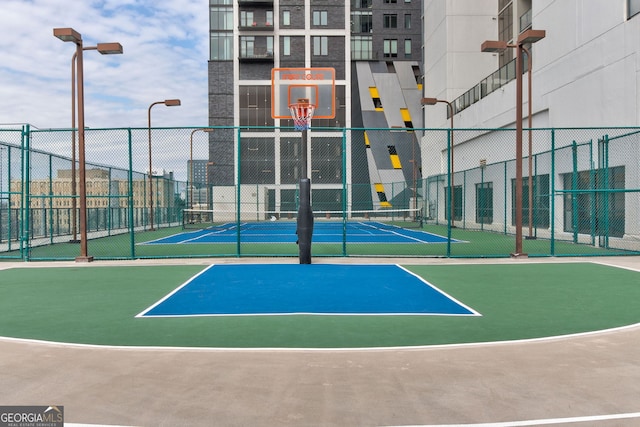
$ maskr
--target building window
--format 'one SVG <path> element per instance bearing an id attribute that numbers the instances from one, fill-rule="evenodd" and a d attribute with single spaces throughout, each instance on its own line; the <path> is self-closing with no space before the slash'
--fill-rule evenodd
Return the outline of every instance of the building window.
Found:
<path id="1" fill-rule="evenodd" d="M 385 58 L 392 58 L 397 57 L 398 45 L 397 47 L 398 43 L 397 40 L 393 39 L 385 39 L 383 43 L 384 55 Z"/>
<path id="2" fill-rule="evenodd" d="M 233 9 L 231 8 L 219 7 L 221 8 L 211 8 L 210 15 L 210 22 L 211 30 L 233 30 Z"/>
<path id="3" fill-rule="evenodd" d="M 233 33 L 211 33 L 211 42 L 210 46 L 211 50 L 211 60 L 217 61 L 228 60 L 233 60 Z"/>
<path id="4" fill-rule="evenodd" d="M 368 60 L 373 59 L 373 44 L 371 36 L 351 36 L 351 60 Z"/>
<path id="5" fill-rule="evenodd" d="M 240 121 L 240 126 L 274 126 L 274 121 L 271 115 L 271 90 L 270 86 L 241 86 L 238 91 L 239 95 Z"/>
<path id="6" fill-rule="evenodd" d="M 513 7 L 511 1 L 504 7 L 500 9 L 498 17 L 498 38 L 499 40 L 508 42 L 512 40 L 514 36 L 513 31 Z M 510 62 L 513 58 L 513 49 L 507 49 L 499 55 L 499 66 L 501 67 Z"/>
<path id="7" fill-rule="evenodd" d="M 383 27 L 386 28 L 397 28 L 397 15 L 395 14 L 384 14 L 383 19 Z"/>
<path id="8" fill-rule="evenodd" d="M 342 182 L 342 142 L 341 138 L 323 138 L 312 139 L 311 162 L 314 169 L 310 171 L 311 175 L 311 179 L 314 184 L 328 183 L 338 184 Z M 334 210 L 335 206 L 328 202 L 331 199 L 322 201 L 327 205 L 323 206 L 318 206 L 318 210 Z M 314 194 L 314 208 L 319 201 Z M 315 189 L 314 193 L 319 190 Z"/>
<path id="9" fill-rule="evenodd" d="M 405 14 L 404 17 L 404 28 L 407 29 L 411 29 L 411 14 Z"/>
<path id="10" fill-rule="evenodd" d="M 240 26 L 243 27 L 250 27 L 255 25 L 254 16 L 253 12 L 249 11 L 241 11 L 240 16 Z"/>
<path id="11" fill-rule="evenodd" d="M 357 8 L 371 8 L 372 6 L 372 0 L 351 0 L 351 3 L 352 9 Z"/>
<path id="12" fill-rule="evenodd" d="M 328 12 L 326 11 L 319 11 L 315 10 L 317 11 L 313 11 L 313 25 L 320 26 L 326 26 L 327 24 Z"/>
<path id="13" fill-rule="evenodd" d="M 328 36 L 313 36 L 313 56 L 328 56 Z"/>
<path id="14" fill-rule="evenodd" d="M 628 14 L 629 18 L 630 18 L 636 15 L 640 14 L 640 0 L 628 0 Z"/>
<path id="15" fill-rule="evenodd" d="M 405 39 L 404 44 L 404 51 L 405 57 L 411 57 L 412 51 L 412 40 L 410 39 Z"/>
<path id="16" fill-rule="evenodd" d="M 547 229 L 549 226 L 550 211 L 549 204 L 549 175 L 537 175 L 532 177 L 533 188 L 532 193 L 532 197 L 533 205 L 531 210 L 533 223 L 534 227 Z M 529 189 L 527 176 L 524 175 L 522 185 L 522 221 L 525 226 L 529 226 Z M 512 205 L 511 212 L 512 216 L 510 224 L 515 225 L 515 179 L 511 179 L 511 201 Z"/>
<path id="17" fill-rule="evenodd" d="M 268 26 L 273 26 L 274 18 L 274 14 L 272 10 L 268 10 L 270 11 L 266 11 L 266 17 L 265 24 Z"/>
<path id="18" fill-rule="evenodd" d="M 480 224 L 489 224 L 493 223 L 493 182 L 484 182 L 486 183 L 476 184 L 476 222 Z"/>
<path id="19" fill-rule="evenodd" d="M 453 220 L 461 220 L 463 211 L 462 186 L 453 186 L 453 197 L 454 201 L 453 208 L 454 209 L 453 216 Z M 445 210 L 445 219 L 449 220 L 449 213 L 451 209 L 450 198 L 450 188 L 451 187 L 447 186 L 444 188 L 445 192 L 446 203 Z"/>
<path id="20" fill-rule="evenodd" d="M 291 54 L 291 37 L 289 36 L 284 36 L 283 39 L 283 56 L 290 56 Z"/>
<path id="21" fill-rule="evenodd" d="M 275 183 L 275 145 L 273 139 L 265 138 L 243 138 L 240 143 L 240 163 L 240 182 L 243 184 L 271 184 Z"/>
<path id="22" fill-rule="evenodd" d="M 564 231 L 590 235 L 617 237 L 623 238 L 625 231 L 625 193 L 620 191 L 615 192 L 587 191 L 591 189 L 602 189 L 623 190 L 625 186 L 625 166 L 618 166 L 606 169 L 587 170 L 563 174 L 563 189 L 568 190 L 585 190 L 585 192 L 565 193 L 564 198 Z"/>
<path id="23" fill-rule="evenodd" d="M 384 0 L 384 4 L 396 4 L 397 2 L 397 0 Z"/>
<path id="24" fill-rule="evenodd" d="M 282 20 L 282 25 L 285 26 L 289 26 L 291 25 L 290 16 L 290 12 L 289 10 L 285 10 L 283 11 Z"/>
<path id="25" fill-rule="evenodd" d="M 240 43 L 241 55 L 242 58 L 249 58 L 254 56 L 255 41 L 255 37 L 251 36 L 247 36 L 245 37 L 241 37 Z"/>
<path id="26" fill-rule="evenodd" d="M 372 11 L 353 11 L 351 14 L 351 33 L 368 33 L 372 32 Z"/>

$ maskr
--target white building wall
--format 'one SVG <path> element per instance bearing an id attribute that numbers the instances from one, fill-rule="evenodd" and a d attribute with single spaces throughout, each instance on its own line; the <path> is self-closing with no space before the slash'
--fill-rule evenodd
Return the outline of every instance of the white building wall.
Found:
<path id="1" fill-rule="evenodd" d="M 541 0 L 533 2 L 533 29 L 546 30 L 546 38 L 533 45 L 533 99 L 534 127 L 583 127 L 640 126 L 640 16 L 626 20 L 626 2 L 605 0 Z M 497 8 L 497 0 L 477 1 L 456 1 L 457 18 L 449 13 L 444 6 L 454 2 L 444 0 L 426 1 L 425 18 L 425 96 L 452 100 L 478 83 L 497 69 L 497 54 L 480 52 L 480 45 L 484 40 L 497 38 L 497 24 L 494 19 Z M 465 128 L 488 127 L 514 127 L 515 111 L 515 80 L 455 116 L 455 127 Z M 433 112 L 434 107 L 425 107 L 425 126 L 449 127 L 444 104 L 439 111 Z M 456 24 L 466 30 L 464 37 L 455 32 L 445 31 L 445 26 Z M 526 114 L 528 98 L 525 75 L 524 94 L 524 110 Z M 452 64 L 458 65 L 456 69 L 463 69 L 464 77 L 450 69 Z M 440 18 L 427 15 L 432 11 L 440 14 Z M 465 12 L 474 17 L 461 17 Z"/>
<path id="2" fill-rule="evenodd" d="M 640 15 L 627 19 L 627 1 L 595 0 L 533 0 L 532 5 L 532 29 L 546 30 L 546 37 L 533 45 L 533 87 L 532 94 L 533 128 L 640 127 Z M 435 97 L 452 101 L 498 69 L 498 54 L 480 53 L 482 41 L 497 39 L 497 0 L 468 1 L 433 0 L 425 2 L 425 97 Z M 515 128 L 515 111 L 516 83 L 512 81 L 454 116 L 454 128 L 459 129 Z M 498 138 L 489 131 L 468 132 L 458 131 L 455 135 L 455 171 L 461 171 L 477 167 L 481 158 L 489 164 L 515 158 L 514 137 Z M 447 172 L 445 132 L 435 136 L 427 132 L 422 141 L 423 171 L 425 176 Z M 625 165 L 626 188 L 640 188 L 638 173 L 639 146 L 630 144 L 625 154 L 611 152 L 609 167 Z M 640 236 L 640 220 L 637 215 L 640 200 L 633 194 L 625 198 L 625 236 L 632 238 Z M 449 128 L 445 104 L 424 107 L 426 127 Z M 533 138 L 533 154 L 551 149 L 549 133 L 539 132 Z M 556 190 L 562 188 L 560 173 L 571 170 L 571 164 L 558 163 L 553 178 Z M 561 228 L 565 210 L 560 197 L 556 197 L 555 216 L 556 226 Z M 523 77 L 524 127 L 529 127 L 526 116 L 528 109 L 527 75 Z M 570 143 L 571 138 L 581 141 L 581 133 L 566 131 L 556 145 Z M 465 188 L 468 205 L 473 203 L 472 188 Z M 494 200 L 494 206 L 501 209 L 505 201 Z M 466 31 L 448 31 L 454 25 Z M 467 185 L 475 185 L 469 173 Z M 514 11 L 515 20 L 524 11 Z M 514 173 L 509 169 L 506 173 L 510 180 Z M 463 183 L 456 173 L 456 185 Z M 502 197 L 503 189 L 493 194 Z M 510 215 L 509 196 L 506 201 Z M 472 221 L 471 210 L 467 220 Z M 524 174 L 528 173 L 525 161 Z"/>
<path id="3" fill-rule="evenodd" d="M 450 101 L 464 93 L 497 68 L 497 59 L 480 52 L 478 40 L 493 39 L 497 38 L 497 0 L 424 0 L 424 24 L 425 44 L 424 49 L 425 69 L 424 96 Z M 423 156 L 423 175 L 427 176 L 447 169 L 446 154 L 441 155 L 447 144 L 446 135 L 438 134 L 429 140 L 429 153 L 427 157 Z M 424 122 L 426 128 L 449 127 L 446 104 L 440 103 L 436 105 L 424 107 Z"/>

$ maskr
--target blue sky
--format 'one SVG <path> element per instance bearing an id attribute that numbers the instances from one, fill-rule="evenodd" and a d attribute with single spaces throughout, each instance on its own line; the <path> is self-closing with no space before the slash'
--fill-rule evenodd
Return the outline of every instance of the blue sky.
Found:
<path id="1" fill-rule="evenodd" d="M 71 59 L 76 47 L 73 43 L 64 43 L 53 36 L 53 28 L 71 27 L 81 34 L 85 46 L 94 46 L 100 42 L 121 42 L 124 55 L 101 55 L 96 51 L 84 51 L 85 97 L 85 123 L 87 127 L 147 127 L 147 110 L 151 103 L 177 97 L 183 102 L 180 107 L 155 107 L 153 111 L 153 126 L 203 126 L 207 124 L 207 65 L 209 45 L 208 30 L 208 0 L 1 0 L 0 5 L 0 117 L 0 127 L 16 123 L 28 123 L 40 129 L 71 127 Z"/>

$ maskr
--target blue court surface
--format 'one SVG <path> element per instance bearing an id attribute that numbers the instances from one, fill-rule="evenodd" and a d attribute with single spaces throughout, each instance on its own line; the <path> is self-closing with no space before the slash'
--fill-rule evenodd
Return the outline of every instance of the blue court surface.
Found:
<path id="1" fill-rule="evenodd" d="M 480 315 L 472 309 L 436 288 L 421 278 L 397 265 L 252 264 L 248 265 L 214 265 L 195 276 L 168 295 L 141 313 L 136 317 L 171 317 L 194 316 L 310 314 L 324 315 Z"/>
<path id="2" fill-rule="evenodd" d="M 346 243 L 402 243 L 406 244 L 427 243 L 447 243 L 447 237 L 416 229 L 411 229 L 375 221 L 366 221 L 348 222 L 343 226 L 343 222 L 331 222 L 315 221 L 313 236 L 313 243 L 340 243 L 346 238 Z M 188 231 L 148 242 L 143 244 L 186 244 L 209 243 L 237 243 L 239 236 L 242 243 L 296 243 L 296 221 L 284 221 L 268 222 L 242 223 L 239 228 L 237 223 L 228 223 L 210 227 L 202 230 Z"/>

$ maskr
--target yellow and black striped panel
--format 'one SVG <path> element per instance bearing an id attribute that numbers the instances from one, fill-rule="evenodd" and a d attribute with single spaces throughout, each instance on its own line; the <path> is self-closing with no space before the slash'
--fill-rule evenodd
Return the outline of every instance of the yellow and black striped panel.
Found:
<path id="1" fill-rule="evenodd" d="M 395 169 L 401 169 L 402 167 L 399 156 L 398 156 L 396 148 L 394 145 L 389 145 L 388 148 L 389 153 L 392 166 Z"/>
<path id="2" fill-rule="evenodd" d="M 384 185 L 381 183 L 375 183 L 375 189 L 378 196 L 380 202 L 380 206 L 385 207 L 392 207 L 391 203 L 388 202 L 384 188 Z"/>
<path id="3" fill-rule="evenodd" d="M 364 135 L 365 145 L 367 149 L 370 149 L 371 147 L 370 140 L 366 131 L 365 130 Z"/>
<path id="4" fill-rule="evenodd" d="M 375 111 L 383 111 L 383 108 L 379 93 L 377 88 L 375 87 L 369 87 L 369 91 L 374 104 L 374 107 Z"/>
<path id="5" fill-rule="evenodd" d="M 413 129 L 413 124 L 411 118 L 410 112 L 409 112 L 408 108 L 400 108 L 400 110 L 401 116 L 405 125 L 408 129 Z"/>

